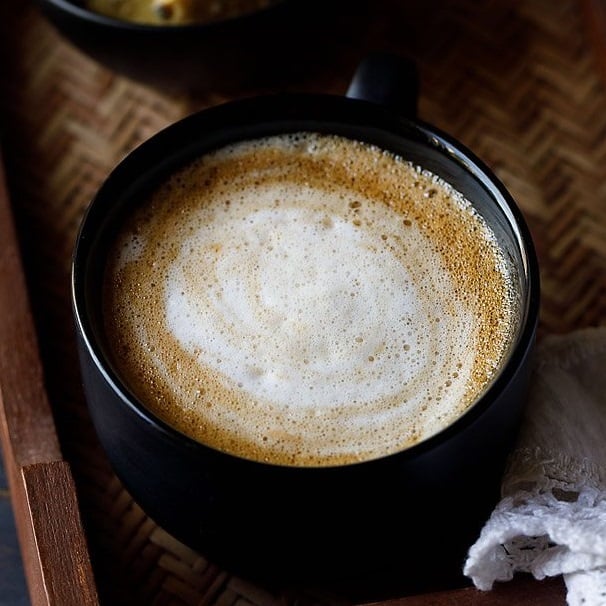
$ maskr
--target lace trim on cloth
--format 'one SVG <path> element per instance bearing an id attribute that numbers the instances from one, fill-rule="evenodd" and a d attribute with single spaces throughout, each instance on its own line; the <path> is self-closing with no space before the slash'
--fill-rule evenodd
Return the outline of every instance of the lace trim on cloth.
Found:
<path id="1" fill-rule="evenodd" d="M 495 581 L 509 581 L 517 571 L 530 573 L 537 579 L 563 574 L 567 587 L 567 601 L 570 606 L 606 606 L 606 461 L 574 456 L 566 448 L 558 450 L 559 426 L 569 420 L 562 414 L 558 397 L 562 370 L 567 371 L 567 396 L 570 392 L 570 376 L 575 374 L 575 367 L 581 367 L 585 377 L 577 382 L 580 401 L 574 401 L 574 415 L 595 415 L 597 401 L 600 416 L 606 417 L 606 394 L 603 390 L 603 378 L 593 383 L 587 372 L 606 374 L 603 356 L 606 352 L 606 329 L 587 329 L 567 336 L 546 339 L 545 346 L 537 352 L 536 373 L 552 390 L 538 390 L 532 394 L 526 421 L 530 427 L 534 410 L 551 413 L 546 418 L 553 427 L 553 444 L 535 446 L 532 432 L 522 433 L 520 443 L 510 457 L 502 485 L 502 498 L 471 548 L 463 571 L 479 589 L 489 590 Z M 593 420 L 587 417 L 579 426 L 578 440 L 584 440 L 583 425 Z M 538 395 L 552 399 L 554 404 L 532 401 Z M 586 440 L 581 452 L 588 452 Z M 584 401 L 590 401 L 592 406 L 584 407 Z M 551 374 L 552 366 L 557 371 Z"/>
<path id="2" fill-rule="evenodd" d="M 599 488 L 601 473 L 586 460 L 578 468 L 573 460 L 560 458 L 557 454 L 519 451 L 514 458 L 529 460 L 534 470 L 541 469 L 542 476 L 537 482 L 520 478 L 515 481 L 517 489 L 500 501 L 482 531 L 479 539 L 470 550 L 465 572 L 480 589 L 490 589 L 494 581 L 509 581 L 517 571 L 532 573 L 537 579 L 606 565 L 606 490 Z M 562 481 L 560 477 L 571 477 L 572 481 Z"/>

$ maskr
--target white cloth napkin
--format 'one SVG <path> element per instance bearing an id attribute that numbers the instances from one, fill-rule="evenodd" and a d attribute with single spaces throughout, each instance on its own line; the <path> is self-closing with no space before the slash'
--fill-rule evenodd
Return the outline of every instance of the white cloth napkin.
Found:
<path id="1" fill-rule="evenodd" d="M 570 606 L 606 606 L 606 327 L 584 329 L 562 336 L 551 336 L 544 339 L 537 349 L 528 405 L 517 445 L 510 457 L 502 485 L 502 498 L 469 551 L 463 571 L 479 589 L 489 590 L 495 581 L 508 581 L 518 571 L 531 573 L 537 579 L 562 574 L 567 587 L 567 601 Z"/>

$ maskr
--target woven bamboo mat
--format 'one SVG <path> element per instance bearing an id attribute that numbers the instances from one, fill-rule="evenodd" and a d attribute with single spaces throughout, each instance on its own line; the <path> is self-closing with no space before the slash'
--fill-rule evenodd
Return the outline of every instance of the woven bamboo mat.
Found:
<path id="1" fill-rule="evenodd" d="M 228 575 L 163 532 L 134 504 L 111 471 L 97 443 L 80 390 L 69 300 L 69 263 L 77 227 L 87 203 L 111 168 L 133 147 L 169 123 L 194 110 L 255 90 L 216 90 L 193 97 L 169 95 L 121 77 L 90 60 L 65 42 L 28 2 L 6 1 L 0 7 L 1 82 L 0 109 L 8 177 L 46 373 L 47 386 L 65 456 L 73 467 L 102 604 L 253 606 L 318 603 L 337 604 L 345 600 L 308 591 L 286 596 Z M 390 2 L 371 2 L 368 15 L 349 15 L 319 51 L 320 60 L 297 72 L 294 78 L 266 84 L 265 89 L 343 92 L 356 63 L 368 50 L 385 49 L 406 53 L 418 62 L 422 83 L 419 116 L 459 138 L 496 171 L 516 198 L 529 223 L 540 255 L 543 295 L 539 335 L 606 323 L 606 91 L 600 66 L 604 64 L 591 44 L 583 6 L 573 1 L 529 0 Z"/>

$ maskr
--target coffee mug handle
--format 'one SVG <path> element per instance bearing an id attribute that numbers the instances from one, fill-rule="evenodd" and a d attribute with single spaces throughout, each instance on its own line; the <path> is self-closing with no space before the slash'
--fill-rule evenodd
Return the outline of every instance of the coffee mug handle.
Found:
<path id="1" fill-rule="evenodd" d="M 411 60 L 388 53 L 378 52 L 369 55 L 363 59 L 357 67 L 346 94 L 347 97 L 369 101 L 385 106 L 408 118 L 416 118 L 419 86 L 419 78 L 417 68 Z"/>

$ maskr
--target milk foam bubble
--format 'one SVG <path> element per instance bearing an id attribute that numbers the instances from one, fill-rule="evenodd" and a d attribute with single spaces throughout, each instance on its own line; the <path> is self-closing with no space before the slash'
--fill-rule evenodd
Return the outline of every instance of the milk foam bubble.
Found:
<path id="1" fill-rule="evenodd" d="M 204 157 L 171 178 L 135 216 L 118 239 L 106 286 L 108 329 L 119 371 L 135 392 L 155 413 L 198 440 L 242 456 L 286 464 L 323 465 L 362 460 L 388 454 L 437 433 L 461 414 L 490 380 L 507 346 L 513 306 L 506 266 L 490 231 L 463 198 L 433 176 L 375 148 L 334 137 L 300 134 L 237 144 Z"/>

